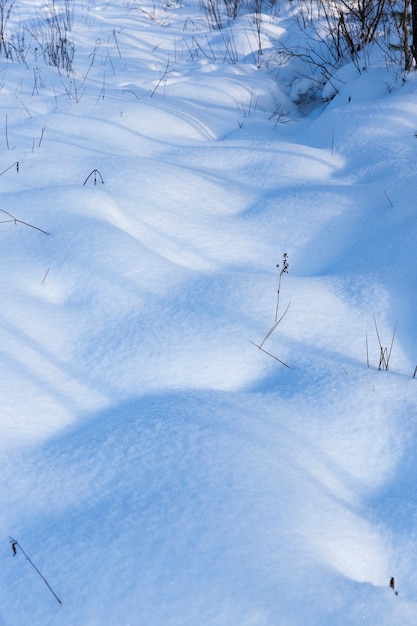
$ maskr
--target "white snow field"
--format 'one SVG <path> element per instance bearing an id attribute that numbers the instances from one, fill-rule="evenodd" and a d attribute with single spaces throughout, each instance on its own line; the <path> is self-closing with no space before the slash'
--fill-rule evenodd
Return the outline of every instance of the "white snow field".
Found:
<path id="1" fill-rule="evenodd" d="M 16 34 L 12 59 L 0 51 L 0 256 L 1 479 L 0 488 L 0 626 L 414 626 L 417 622 L 417 468 L 416 287 L 417 83 L 412 72 L 404 82 L 378 58 L 360 75 L 352 65 L 342 68 L 336 97 L 303 113 L 297 105 L 297 92 L 305 83 L 273 65 L 275 42 L 294 38 L 292 3 L 280 2 L 263 17 L 263 61 L 259 64 L 252 16 L 242 13 L 230 28 L 214 30 L 197 0 L 156 4 L 129 0 L 51 2 L 18 0 L 6 26 L 25 37 L 26 54 L 19 53 Z M 74 56 L 59 68 L 47 64 L 41 24 L 51 23 L 54 8 L 60 20 L 70 16 Z M 379 370 L 380 343 L 389 361 L 389 371 Z M 334 82 L 322 91 L 333 96 Z M 394 576 L 397 596 L 388 584 Z"/>

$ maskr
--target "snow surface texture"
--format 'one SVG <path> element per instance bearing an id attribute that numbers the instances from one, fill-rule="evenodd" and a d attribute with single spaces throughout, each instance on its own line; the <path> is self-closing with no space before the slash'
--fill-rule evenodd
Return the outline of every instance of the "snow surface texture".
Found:
<path id="1" fill-rule="evenodd" d="M 302 119 L 297 111 L 297 83 L 286 90 L 275 74 L 258 68 L 251 16 L 238 17 L 229 48 L 197 5 L 146 5 L 134 2 L 73 2 L 72 36 L 76 51 L 71 75 L 28 57 L 26 64 L 1 60 L 1 208 L 19 220 L 1 223 L 1 481 L 0 626 L 259 626 L 416 625 L 417 615 L 415 454 L 417 381 L 412 376 L 417 360 L 415 312 L 416 259 L 415 170 L 417 111 L 415 80 L 387 93 L 385 68 L 378 67 L 360 75 L 351 67 L 341 76 L 339 92 L 331 103 Z M 289 15 L 265 18 L 264 49 L 289 33 Z M 282 254 L 288 254 L 289 272 L 282 275 L 278 316 L 289 311 L 262 347 L 289 368 L 257 348 L 274 323 Z M 29 27 L 45 5 L 21 1 L 18 20 Z M 8 537 L 15 537 L 62 601 L 60 606 L 19 548 L 14 557 Z M 379 348 L 374 315 L 383 347 L 389 348 L 398 322 L 388 371 L 378 371 Z M 388 586 L 394 575 L 398 596 Z"/>

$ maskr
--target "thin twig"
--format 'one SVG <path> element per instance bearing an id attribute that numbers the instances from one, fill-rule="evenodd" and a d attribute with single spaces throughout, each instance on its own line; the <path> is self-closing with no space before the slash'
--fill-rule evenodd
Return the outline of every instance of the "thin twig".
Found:
<path id="1" fill-rule="evenodd" d="M 284 274 L 288 274 L 288 267 L 289 269 L 288 261 L 288 257 L 287 253 L 284 253 L 283 256 L 282 265 L 279 276 L 279 282 L 277 292 L 277 299 L 275 315 L 275 322 L 277 321 L 278 317 L 279 306 L 280 300 L 280 294 L 282 277 Z M 276 266 L 278 270 L 280 266 L 278 263 Z"/>
<path id="2" fill-rule="evenodd" d="M 16 555 L 16 547 L 20 549 L 20 550 L 44 582 L 47 586 L 57 601 L 58 603 L 62 605 L 62 602 L 50 585 L 46 579 L 30 558 L 16 539 L 9 537 L 12 545 L 13 555 Z"/>
<path id="3" fill-rule="evenodd" d="M 254 342 L 250 340 L 248 341 L 251 343 L 260 350 L 266 354 L 270 356 L 277 361 L 289 369 L 291 367 L 277 357 L 264 349 L 263 347 L 262 349 L 262 344 L 260 345 L 258 345 Z"/>
<path id="4" fill-rule="evenodd" d="M 260 345 L 261 349 L 262 347 L 266 341 L 271 335 L 275 330 L 282 320 L 286 314 L 289 308 L 291 301 L 292 300 L 290 300 L 284 312 L 281 316 L 274 324 L 270 330 L 268 332 L 261 343 Z"/>
<path id="5" fill-rule="evenodd" d="M 38 143 L 38 147 L 42 146 L 41 145 L 45 130 L 45 127 L 43 127 L 41 131 L 41 133 L 40 138 Z"/>
<path id="6" fill-rule="evenodd" d="M 103 101 L 105 98 L 106 83 L 105 82 L 105 72 L 103 72 L 103 85 L 101 90 L 96 101 L 96 106 L 101 98 Z"/>
<path id="7" fill-rule="evenodd" d="M 398 320 L 397 320 L 395 325 L 392 338 L 390 347 L 387 358 L 387 371 L 388 369 L 389 361 L 390 359 L 394 341 L 395 337 Z"/>
<path id="8" fill-rule="evenodd" d="M 138 101 L 139 99 L 139 98 L 135 92 L 133 90 L 129 89 L 125 89 L 121 92 L 124 94 L 125 93 L 129 93 L 129 92 L 133 94 L 136 98 Z"/>
<path id="9" fill-rule="evenodd" d="M 104 185 L 104 181 L 102 176 L 98 169 L 94 169 L 87 177 L 84 182 L 83 185 L 85 186 L 88 181 L 93 174 L 94 176 L 94 185 L 98 184 L 97 183 L 97 173 L 100 177 L 102 185 L 103 183 Z"/>
<path id="10" fill-rule="evenodd" d="M 385 361 L 384 357 L 382 344 L 380 338 L 375 315 L 374 313 L 373 315 L 375 327 L 376 332 L 380 348 L 380 358 L 379 365 L 378 369 L 381 369 L 381 366 L 384 361 Z"/>
<path id="11" fill-rule="evenodd" d="M 3 209 L 0 209 L 0 211 L 4 213 L 10 217 L 11 218 L 10 220 L 6 220 L 6 222 L 12 221 L 16 223 L 20 223 L 43 233 L 44 234 L 49 236 L 50 233 L 40 228 L 26 222 L 17 218 Z"/>
<path id="12" fill-rule="evenodd" d="M 389 369 L 389 363 L 395 338 L 398 321 L 396 322 L 393 333 L 389 350 L 387 347 L 383 348 L 378 329 L 375 314 L 373 314 L 375 328 L 379 344 L 380 350 L 380 358 L 379 363 L 378 370 L 385 369 L 387 372 Z"/>
<path id="13" fill-rule="evenodd" d="M 18 98 L 17 98 L 21 104 L 24 108 L 30 118 L 33 119 L 33 117 L 30 112 L 28 108 L 26 106 L 23 101 Z"/>
<path id="14" fill-rule="evenodd" d="M 84 77 L 83 81 L 85 84 L 85 82 L 92 67 L 94 63 L 97 52 L 97 45 L 91 54 L 92 59 L 89 67 Z"/>
<path id="15" fill-rule="evenodd" d="M 384 189 L 384 193 L 387 199 L 391 206 L 391 207 L 395 207 L 394 206 L 390 198 L 385 190 Z"/>
<path id="16" fill-rule="evenodd" d="M 116 34 L 115 29 L 113 29 L 113 37 L 116 45 L 117 51 L 118 49 L 119 58 L 121 58 L 122 57 L 118 41 Z"/>
<path id="17" fill-rule="evenodd" d="M 0 176 L 7 172 L 9 170 L 13 168 L 14 167 L 16 168 L 16 172 L 19 173 L 19 162 L 17 161 L 7 168 L 1 172 L 0 171 Z"/>
<path id="18" fill-rule="evenodd" d="M 169 69 L 169 64 L 170 60 L 168 55 L 168 59 L 164 70 L 160 78 L 155 87 L 151 93 L 150 97 L 152 98 L 162 82 L 167 77 L 170 72 L 172 72 L 173 68 Z"/>

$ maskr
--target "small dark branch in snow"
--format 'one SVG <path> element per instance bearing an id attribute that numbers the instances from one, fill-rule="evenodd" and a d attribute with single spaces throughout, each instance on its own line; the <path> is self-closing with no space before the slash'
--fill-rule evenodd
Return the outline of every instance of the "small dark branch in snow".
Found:
<path id="1" fill-rule="evenodd" d="M 90 56 L 92 57 L 92 59 L 90 65 L 84 77 L 83 81 L 85 84 L 85 82 L 92 67 L 94 63 L 97 52 L 97 45 Z"/>
<path id="2" fill-rule="evenodd" d="M 132 90 L 128 89 L 124 89 L 122 92 L 123 94 L 126 93 L 131 93 L 135 96 L 138 101 L 139 99 L 139 98 L 136 93 Z"/>
<path id="3" fill-rule="evenodd" d="M 288 256 L 286 252 L 283 255 L 282 265 L 276 263 L 276 267 L 279 271 L 279 279 L 277 291 L 277 299 L 275 313 L 275 321 L 273 325 L 267 333 L 259 345 L 251 341 L 250 342 L 258 348 L 288 368 L 290 367 L 285 363 L 263 348 L 263 346 L 273 333 L 287 313 L 291 303 L 291 299 L 289 302 L 283 314 L 278 317 L 279 313 L 281 284 L 283 275 L 288 273 Z"/>
<path id="4" fill-rule="evenodd" d="M 397 321 L 394 328 L 393 334 L 389 351 L 387 357 L 387 371 L 388 369 L 389 361 L 390 359 L 393 346 L 395 337 L 398 320 Z"/>
<path id="5" fill-rule="evenodd" d="M 45 127 L 43 127 L 41 131 L 41 133 L 40 138 L 38 143 L 38 147 L 40 147 L 42 142 L 45 130 Z"/>
<path id="6" fill-rule="evenodd" d="M 290 301 L 287 306 L 287 307 L 281 317 L 276 321 L 272 327 L 268 332 L 264 338 L 260 345 L 260 349 L 262 347 L 266 341 L 272 334 L 280 323 L 286 314 L 289 308 L 291 301 Z"/>
<path id="7" fill-rule="evenodd" d="M 91 176 L 94 176 L 93 181 L 95 186 L 97 183 L 97 175 L 99 176 L 102 184 L 104 184 L 104 180 L 99 170 L 95 169 L 87 176 L 83 184 L 85 186 Z"/>
<path id="8" fill-rule="evenodd" d="M 116 34 L 116 32 L 114 28 L 113 30 L 113 36 L 116 46 L 116 47 L 118 51 L 119 58 L 121 58 L 122 57 L 118 41 Z"/>
<path id="9" fill-rule="evenodd" d="M 384 193 L 387 199 L 391 206 L 391 207 L 395 207 L 394 206 L 390 198 L 385 190 L 384 189 Z"/>
<path id="10" fill-rule="evenodd" d="M 20 550 L 36 572 L 44 582 L 48 588 L 59 604 L 62 604 L 62 602 L 50 585 L 46 579 L 27 554 L 17 540 L 9 537 L 14 557 L 17 553 L 17 548 Z"/>
<path id="11" fill-rule="evenodd" d="M 39 231 L 46 235 L 49 235 L 50 233 L 40 228 L 26 222 L 15 217 L 3 209 L 0 209 L 0 211 L 4 213 L 10 217 L 12 219 L 3 221 L 2 223 L 13 221 L 15 224 L 20 223 L 34 229 Z"/>
<path id="12" fill-rule="evenodd" d="M 261 346 L 250 340 L 248 341 L 260 350 L 274 359 L 283 365 L 287 368 L 290 369 L 290 366 L 284 362 L 274 355 L 267 351 Z"/>
<path id="13" fill-rule="evenodd" d="M 169 55 L 167 61 L 167 62 L 164 70 L 154 89 L 152 91 L 150 97 L 152 98 L 159 87 L 164 80 L 166 82 L 168 75 L 172 72 L 174 68 L 170 67 L 170 60 Z"/>
<path id="14" fill-rule="evenodd" d="M 375 327 L 376 332 L 380 349 L 380 356 L 378 370 L 384 370 L 389 371 L 389 363 L 391 356 L 393 346 L 397 327 L 398 321 L 396 322 L 393 333 L 389 350 L 387 347 L 384 348 L 381 341 L 377 324 L 375 314 L 373 314 Z"/>
<path id="15" fill-rule="evenodd" d="M 103 83 L 102 88 L 97 99 L 96 104 L 97 105 L 101 98 L 103 101 L 105 98 L 106 85 L 105 78 L 105 71 L 103 74 Z"/>
<path id="16" fill-rule="evenodd" d="M 30 118 L 32 119 L 33 117 L 30 112 L 28 108 L 26 106 L 22 100 L 21 100 L 16 96 L 15 96 L 19 101 L 20 103 L 23 107 L 27 113 Z"/>
<path id="17" fill-rule="evenodd" d="M 382 369 L 382 364 L 385 364 L 384 353 L 383 347 L 382 346 L 376 321 L 375 314 L 373 314 L 375 327 L 376 332 L 380 349 L 380 358 L 378 370 Z"/>
<path id="18" fill-rule="evenodd" d="M 279 264 L 276 265 L 276 268 L 281 270 L 280 271 L 279 278 L 279 282 L 277 290 L 277 299 L 275 317 L 275 322 L 277 322 L 278 316 L 279 304 L 280 298 L 280 294 L 282 277 L 284 274 L 288 274 L 288 270 L 289 266 L 288 261 L 288 257 L 287 253 L 283 253 L 283 259 L 281 269 Z"/>
<path id="19" fill-rule="evenodd" d="M 0 171 L 0 176 L 2 175 L 11 169 L 15 167 L 16 168 L 16 172 L 19 173 L 19 162 L 17 161 L 7 168 L 1 172 Z"/>

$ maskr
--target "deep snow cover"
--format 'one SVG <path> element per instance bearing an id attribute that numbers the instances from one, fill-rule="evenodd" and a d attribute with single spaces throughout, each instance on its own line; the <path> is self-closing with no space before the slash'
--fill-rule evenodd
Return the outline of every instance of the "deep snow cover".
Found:
<path id="1" fill-rule="evenodd" d="M 404 626 L 417 624 L 417 581 L 416 410 L 417 406 L 415 292 L 417 278 L 415 209 L 417 130 L 416 81 L 411 73 L 404 84 L 378 60 L 360 75 L 352 65 L 339 70 L 337 94 L 329 103 L 302 110 L 300 92 L 307 93 L 312 82 L 273 64 L 276 41 L 294 38 L 291 3 L 279 3 L 263 20 L 263 56 L 260 69 L 252 16 L 243 14 L 223 32 L 209 28 L 205 12 L 195 3 L 71 2 L 72 73 L 46 65 L 34 39 L 25 63 L 0 57 L 0 207 L 3 211 L 0 254 L 1 463 L 0 626 L 330 626 L 345 625 Z M 13 18 L 27 34 L 35 32 L 34 20 L 50 16 L 43 1 L 21 2 Z M 59 604 L 19 547 L 23 548 L 63 603 Z M 387 359 L 390 351 L 389 371 L 379 371 L 380 349 L 377 332 Z M 289 269 L 281 277 L 277 318 L 277 292 L 285 253 Z M 334 96 L 334 83 L 321 86 L 324 94 Z M 14 557 L 9 537 L 20 542 Z M 398 597 L 388 585 L 394 576 Z M 287 309 L 276 329 L 263 340 Z"/>

